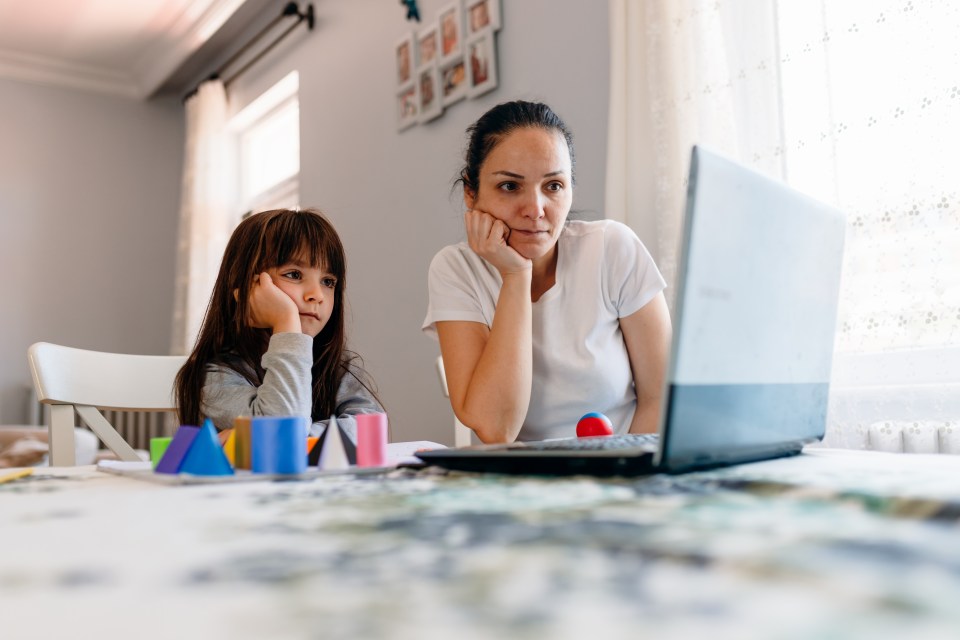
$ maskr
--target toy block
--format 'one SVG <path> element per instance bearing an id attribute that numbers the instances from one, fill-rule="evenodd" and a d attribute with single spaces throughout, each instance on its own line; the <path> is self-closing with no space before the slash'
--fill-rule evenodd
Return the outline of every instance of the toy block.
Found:
<path id="1" fill-rule="evenodd" d="M 234 419 L 235 448 L 234 455 L 234 468 L 250 470 L 252 461 L 251 417 L 243 416 Z"/>
<path id="2" fill-rule="evenodd" d="M 357 465 L 361 467 L 381 467 L 387 464 L 386 448 L 388 436 L 387 417 L 385 413 L 373 413 L 369 414 L 360 414 L 356 415 L 357 425 Z"/>
<path id="3" fill-rule="evenodd" d="M 341 430 L 336 420 L 335 416 L 331 416 L 330 420 L 322 438 L 322 443 L 316 445 L 321 448 L 317 465 L 320 470 L 328 471 L 337 470 L 343 470 L 349 468 L 350 464 L 343 443 L 344 438 L 342 436 Z"/>
<path id="4" fill-rule="evenodd" d="M 150 439 L 150 457 L 153 468 L 155 468 L 164 454 L 169 445 L 172 440 L 172 437 L 155 437 Z"/>
<path id="5" fill-rule="evenodd" d="M 193 442 L 200 431 L 200 427 L 184 425 L 179 427 L 172 439 L 163 455 L 157 464 L 155 470 L 158 473 L 163 473 L 174 474 L 178 473 L 183 461 Z"/>
<path id="6" fill-rule="evenodd" d="M 251 424 L 252 444 L 252 463 L 251 470 L 255 473 L 280 474 L 298 474 L 306 472 L 307 456 L 306 446 L 307 440 L 307 418 L 297 416 L 287 417 L 254 417 Z"/>
<path id="7" fill-rule="evenodd" d="M 197 475 L 212 476 L 233 475 L 234 471 L 220 445 L 216 430 L 212 422 L 208 419 L 194 438 L 179 468 L 179 472 Z"/>
<path id="8" fill-rule="evenodd" d="M 348 464 L 357 464 L 357 453 L 356 446 L 339 425 L 337 425 L 338 434 L 341 442 L 341 447 L 344 451 Z M 310 450 L 308 461 L 308 466 L 318 466 L 321 453 L 323 449 L 325 440 L 327 436 L 331 431 L 329 425 L 318 439 L 318 441 Z M 329 424 L 336 425 L 336 419 L 332 416 Z"/>
<path id="9" fill-rule="evenodd" d="M 236 466 L 236 458 L 235 454 L 236 450 L 236 430 L 231 429 L 226 441 L 224 442 L 223 447 L 224 453 L 231 465 Z"/>

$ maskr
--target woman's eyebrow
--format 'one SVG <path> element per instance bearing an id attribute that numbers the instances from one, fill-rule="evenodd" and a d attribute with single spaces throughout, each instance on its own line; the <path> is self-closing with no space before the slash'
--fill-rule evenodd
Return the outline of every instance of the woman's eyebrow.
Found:
<path id="1" fill-rule="evenodd" d="M 504 170 L 499 170 L 491 173 L 494 175 L 501 175 L 518 179 L 525 179 L 525 176 L 512 172 Z M 544 178 L 551 177 L 559 175 L 563 175 L 566 173 L 562 170 L 554 170 L 556 171 L 549 172 L 543 175 Z"/>

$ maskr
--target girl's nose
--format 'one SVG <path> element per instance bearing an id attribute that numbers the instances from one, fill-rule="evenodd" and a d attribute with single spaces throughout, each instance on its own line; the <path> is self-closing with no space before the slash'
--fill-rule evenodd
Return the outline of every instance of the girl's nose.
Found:
<path id="1" fill-rule="evenodd" d="M 314 283 L 307 287 L 304 292 L 304 299 L 308 302 L 318 302 L 323 300 L 323 286 L 319 283 Z"/>

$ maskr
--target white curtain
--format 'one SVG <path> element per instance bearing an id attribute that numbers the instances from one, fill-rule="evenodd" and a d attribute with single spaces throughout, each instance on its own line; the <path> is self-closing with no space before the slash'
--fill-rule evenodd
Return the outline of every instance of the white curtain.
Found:
<path id="1" fill-rule="evenodd" d="M 610 0 L 611 48 L 611 94 L 607 191 L 608 207 L 644 236 L 656 229 L 654 253 L 669 282 L 673 282 L 690 146 L 696 142 L 713 148 L 843 209 L 849 219 L 827 443 L 838 446 L 867 447 L 870 426 L 878 421 L 927 421 L 945 428 L 960 418 L 960 174 L 957 151 L 960 140 L 960 47 L 956 47 L 960 8 L 953 0 L 739 0 Z"/>
<path id="2" fill-rule="evenodd" d="M 227 95 L 221 80 L 209 80 L 200 85 L 196 93 L 185 101 L 186 134 L 177 256 L 171 354 L 188 354 L 192 348 L 204 316 L 226 243 L 231 232 L 236 210 L 236 160 L 231 136 L 227 130 Z"/>

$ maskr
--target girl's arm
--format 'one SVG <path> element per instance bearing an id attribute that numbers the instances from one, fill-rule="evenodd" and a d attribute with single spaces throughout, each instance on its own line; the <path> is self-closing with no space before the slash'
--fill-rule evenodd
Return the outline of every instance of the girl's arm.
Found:
<path id="1" fill-rule="evenodd" d="M 631 315 L 620 319 L 620 325 L 630 360 L 637 396 L 637 407 L 629 431 L 631 433 L 652 433 L 657 431 L 661 407 L 664 382 L 671 341 L 672 326 L 664 296 L 661 291 L 650 302 Z"/>
<path id="2" fill-rule="evenodd" d="M 445 369 L 452 408 L 460 421 L 474 430 L 481 441 L 487 443 L 514 441 L 521 428 L 529 406 L 532 382 L 532 313 L 531 298 L 532 264 L 507 245 L 508 230 L 502 222 L 481 211 L 474 210 L 466 213 L 465 220 L 470 248 L 500 271 L 502 282 L 491 328 L 478 322 L 458 321 L 437 322 L 436 327 Z"/>
<path id="3" fill-rule="evenodd" d="M 213 366 L 208 371 L 201 395 L 201 408 L 204 414 L 212 420 L 218 429 L 232 428 L 234 419 L 238 416 L 301 416 L 310 417 L 312 404 L 311 374 L 313 338 L 303 333 L 278 333 L 271 336 L 268 348 L 260 362 L 266 371 L 262 384 L 258 387 L 253 385 L 240 373 L 222 365 Z"/>

